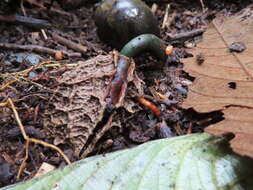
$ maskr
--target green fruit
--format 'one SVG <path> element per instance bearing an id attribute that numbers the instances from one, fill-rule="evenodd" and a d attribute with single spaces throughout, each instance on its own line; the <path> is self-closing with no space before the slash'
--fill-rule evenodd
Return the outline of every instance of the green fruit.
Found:
<path id="1" fill-rule="evenodd" d="M 97 9 L 95 15 L 95 23 L 97 27 L 98 37 L 103 41 L 115 48 L 120 49 L 129 41 L 134 38 L 142 34 L 153 34 L 159 37 L 160 33 L 158 23 L 155 17 L 147 5 L 140 0 L 105 0 Z"/>

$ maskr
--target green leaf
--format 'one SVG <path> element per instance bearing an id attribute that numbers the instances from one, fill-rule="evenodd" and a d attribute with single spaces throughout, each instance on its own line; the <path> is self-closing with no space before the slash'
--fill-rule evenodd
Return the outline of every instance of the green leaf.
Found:
<path id="1" fill-rule="evenodd" d="M 253 189 L 253 165 L 252 160 L 232 153 L 229 148 L 227 141 L 223 138 L 215 137 L 205 133 L 203 134 L 196 134 L 154 141 L 146 143 L 135 148 L 116 152 L 104 155 L 84 159 L 62 169 L 59 169 L 41 177 L 33 179 L 29 181 L 0 189 L 17 190 L 47 190 L 51 189 L 68 190 L 72 189 L 77 190 L 173 190 L 248 190 Z"/>

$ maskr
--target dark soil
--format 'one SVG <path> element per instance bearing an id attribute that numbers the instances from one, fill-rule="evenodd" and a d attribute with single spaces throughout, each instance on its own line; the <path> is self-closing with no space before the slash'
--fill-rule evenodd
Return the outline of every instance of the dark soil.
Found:
<path id="1" fill-rule="evenodd" d="M 179 59 L 187 57 L 187 47 L 192 47 L 200 40 L 201 36 L 171 41 L 170 36 L 206 27 L 216 14 L 230 15 L 247 6 L 250 2 L 226 1 L 204 1 L 209 9 L 204 14 L 199 1 L 186 1 L 146 0 L 151 7 L 153 3 L 158 3 L 158 8 L 155 13 L 162 27 L 166 7 L 169 1 L 171 7 L 169 11 L 170 24 L 167 28 L 161 29 L 161 35 L 167 44 L 171 44 L 175 47 L 173 55 L 169 56 L 164 67 L 157 67 L 158 61 L 147 53 L 135 59 L 138 75 L 146 82 L 145 93 L 145 98 L 158 106 L 162 113 L 161 118 L 157 118 L 150 110 L 142 106 L 136 100 L 136 105 L 142 107 L 140 111 L 133 115 L 122 109 L 116 110 L 121 121 L 121 128 L 116 125 L 102 137 L 91 155 L 100 154 L 135 146 L 151 140 L 198 132 L 202 132 L 204 127 L 222 119 L 222 115 L 218 113 L 199 114 L 191 110 L 181 110 L 180 105 L 187 94 L 187 87 L 193 79 L 182 71 L 182 64 Z M 87 52 L 80 57 L 65 58 L 61 61 L 67 64 L 75 63 L 79 60 L 85 60 L 102 54 L 106 55 L 113 49 L 100 41 L 96 33 L 96 29 L 93 19 L 95 4 L 88 1 L 81 7 L 63 11 L 64 4 L 53 3 L 52 7 L 63 12 L 59 13 L 40 9 L 36 6 L 28 3 L 23 4 L 27 16 L 48 20 L 52 27 L 44 29 L 49 39 L 44 38 L 40 29 L 17 23 L 8 23 L 0 21 L 0 43 L 13 43 L 21 45 L 31 44 L 72 52 L 72 50 L 56 42 L 50 34 L 54 32 L 66 38 L 82 44 L 87 47 Z M 7 107 L 0 107 L 0 187 L 32 178 L 42 163 L 46 162 L 58 167 L 66 164 L 61 156 L 53 150 L 32 143 L 29 147 L 29 158 L 20 179 L 15 178 L 25 153 L 25 142 L 11 109 Z M 1 75 L 0 80 L 0 104 L 10 98 L 14 100 L 20 117 L 28 136 L 52 143 L 54 139 L 48 139 L 43 124 L 44 111 L 52 94 L 49 89 L 54 88 L 54 79 L 48 74 L 56 68 L 39 68 L 29 73 L 29 81 L 21 78 L 16 82 L 3 89 L 2 88 L 7 79 Z M 0 49 L 0 74 L 14 73 L 24 70 L 39 62 L 49 60 L 55 60 L 55 57 L 47 54 Z M 4 15 L 16 13 L 23 15 L 19 2 L 12 0 L 13 4 L 5 3 L 5 1 L 0 1 L 0 15 Z M 59 146 L 72 162 L 81 159 L 74 156 L 71 147 L 65 145 Z M 152 89 L 166 96 L 169 100 L 160 100 L 155 97 Z"/>

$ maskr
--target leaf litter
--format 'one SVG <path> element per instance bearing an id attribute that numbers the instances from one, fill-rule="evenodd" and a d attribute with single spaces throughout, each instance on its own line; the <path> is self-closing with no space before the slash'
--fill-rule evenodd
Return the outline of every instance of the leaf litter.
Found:
<path id="1" fill-rule="evenodd" d="M 253 89 L 253 61 L 252 57 L 253 47 L 253 38 L 252 34 L 253 28 L 253 12 L 252 8 L 247 8 L 231 17 L 219 16 L 213 20 L 208 29 L 203 36 L 203 41 L 196 46 L 191 52 L 194 56 L 183 60 L 184 64 L 184 69 L 190 76 L 195 77 L 193 84 L 189 86 L 189 91 L 188 96 L 183 104 L 183 108 L 193 108 L 198 112 L 202 113 L 218 111 L 222 111 L 224 120 L 210 125 L 204 131 L 217 135 L 228 133 L 234 133 L 235 137 L 231 142 L 231 146 L 236 153 L 253 157 L 253 150 L 252 146 L 253 140 Z M 238 50 L 231 51 L 231 44 L 234 49 L 236 45 Z"/>
<path id="2" fill-rule="evenodd" d="M 21 81 L 11 80 L 0 80 L 6 82 L 4 91 L 1 91 L 1 100 L 9 97 L 17 99 L 17 107 L 21 118 L 25 125 L 27 134 L 46 141 L 52 143 L 55 137 L 63 135 L 66 131 L 61 127 L 57 126 L 59 130 L 54 129 L 56 134 L 51 135 L 50 131 L 43 126 L 44 112 L 49 99 L 52 95 L 50 89 L 57 87 L 51 79 L 53 78 L 50 71 L 59 66 L 64 70 L 74 66 L 78 60 L 86 60 L 101 54 L 106 54 L 112 49 L 100 42 L 95 33 L 93 19 L 93 7 L 94 1 L 81 8 L 66 12 L 62 12 L 54 14 L 50 14 L 52 9 L 38 10 L 25 2 L 24 6 L 27 14 L 35 18 L 39 18 L 49 20 L 52 25 L 52 29 L 43 31 L 49 36 L 42 35 L 38 35 L 40 32 L 31 32 L 31 28 L 21 25 L 2 23 L 1 31 L 3 34 L 0 41 L 6 43 L 16 43 L 22 45 L 27 45 L 32 44 L 55 49 L 56 50 L 65 50 L 71 53 L 75 53 L 71 48 L 62 45 L 50 35 L 52 31 L 69 40 L 80 43 L 87 47 L 87 51 L 82 58 L 72 57 L 60 63 L 47 65 L 45 69 L 39 70 L 34 73 L 30 72 L 29 80 L 25 77 Z M 144 80 L 146 85 L 139 81 L 139 85 L 144 85 L 145 96 L 150 101 L 154 103 L 161 110 L 162 118 L 155 117 L 150 110 L 132 100 L 129 92 L 125 99 L 123 108 L 118 109 L 112 120 L 111 129 L 101 137 L 95 133 L 98 138 L 101 138 L 90 155 L 105 153 L 134 146 L 137 144 L 158 138 L 184 134 L 193 132 L 199 132 L 203 130 L 193 125 L 194 120 L 189 120 L 179 105 L 185 95 L 186 90 L 185 86 L 189 81 L 182 79 L 182 69 L 177 55 L 184 49 L 174 48 L 176 56 L 170 56 L 168 62 L 170 66 L 161 71 L 155 66 L 156 60 L 147 56 L 141 56 L 136 59 L 138 75 Z M 204 26 L 207 21 L 211 19 L 214 14 L 225 8 L 227 13 L 231 13 L 239 10 L 246 5 L 244 2 L 222 4 L 218 1 L 204 2 L 211 5 L 209 10 L 204 13 L 198 9 L 199 3 L 191 1 L 186 2 L 178 2 L 172 3 L 173 18 L 168 23 L 170 28 L 162 29 L 161 37 L 165 40 L 170 41 L 171 36 L 175 39 L 172 44 L 177 46 L 183 43 L 178 37 L 181 33 L 196 32 Z M 24 153 L 24 143 L 20 138 L 21 135 L 9 108 L 3 106 L 0 111 L 3 127 L 0 128 L 0 152 L 4 154 L 4 160 L 7 161 L 6 157 L 12 157 L 15 162 L 9 162 L 11 166 L 11 171 L 14 175 L 3 184 L 9 184 L 19 181 L 15 177 Z M 64 164 L 58 154 L 35 144 L 30 146 L 29 151 L 29 159 L 21 180 L 25 180 L 33 177 L 40 165 L 45 161 L 56 166 L 62 166 Z M 72 148 L 76 151 L 69 139 L 65 136 L 65 142 L 58 145 L 68 156 L 73 161 L 80 159 L 80 157 L 74 157 Z M 1 65 L 0 70 L 4 73 L 9 73 L 23 70 L 24 63 L 18 65 L 11 63 L 10 68 L 5 65 Z M 159 3 L 156 15 L 161 24 L 162 19 L 164 15 L 164 5 Z M 13 51 L 0 49 L 0 60 L 6 60 Z M 164 94 L 168 99 L 155 98 L 155 94 L 145 87 L 151 87 L 155 88 L 156 92 Z M 194 45 L 194 41 L 198 39 L 198 36 L 190 39 L 184 39 L 189 45 Z M 45 60 L 52 59 L 48 54 L 37 53 Z M 60 10 L 66 3 L 56 4 L 52 7 Z M 128 85 L 128 91 L 132 91 L 131 87 L 136 89 L 137 81 L 134 85 Z M 37 133 L 33 133 L 33 129 L 37 130 L 42 135 L 37 137 Z M 7 9 L 0 6 L 4 14 Z M 93 135 L 91 144 L 96 141 Z M 148 65 L 154 65 L 153 69 Z M 220 5 L 218 9 L 216 5 Z"/>
<path id="3" fill-rule="evenodd" d="M 55 138 L 54 143 L 56 145 L 67 143 L 70 143 L 74 150 L 75 155 L 78 156 L 84 157 L 92 151 L 96 143 L 104 134 L 107 131 L 112 127 L 112 124 L 114 113 L 109 111 L 107 105 L 106 98 L 108 95 L 112 78 L 115 72 L 115 67 L 113 55 L 109 54 L 110 55 L 100 55 L 84 62 L 78 62 L 78 66 L 72 68 L 65 71 L 61 76 L 56 78 L 57 87 L 55 95 L 51 98 L 44 121 L 44 125 L 47 129 L 50 135 L 48 136 Z M 143 85 L 137 85 L 139 84 L 137 76 L 134 77 L 134 64 L 130 74 L 128 72 L 127 82 L 136 81 L 133 83 L 137 84 L 136 89 L 140 89 L 137 93 L 142 92 Z M 125 97 L 127 85 L 124 88 L 119 94 L 121 101 L 119 102 L 119 106 L 124 106 L 123 99 Z M 133 110 L 129 105 L 134 105 L 134 102 L 125 107 L 128 111 L 132 112 Z"/>

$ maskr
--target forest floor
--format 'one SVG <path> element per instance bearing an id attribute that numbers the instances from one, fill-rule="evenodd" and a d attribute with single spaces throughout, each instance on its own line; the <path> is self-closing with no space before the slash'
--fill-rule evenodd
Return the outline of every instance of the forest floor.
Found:
<path id="1" fill-rule="evenodd" d="M 12 99 L 22 123 L 28 136 L 53 144 L 60 148 L 72 162 L 81 159 L 75 153 L 75 147 L 67 142 L 56 142 L 57 134 L 52 135 L 45 124 L 46 113 L 51 105 L 52 89 L 57 88 L 57 76 L 70 66 L 80 61 L 85 61 L 100 55 L 108 55 L 113 49 L 99 40 L 94 22 L 95 3 L 88 3 L 78 8 L 66 10 L 64 5 L 55 2 L 50 9 L 42 7 L 46 4 L 32 4 L 24 1 L 23 8 L 19 5 L 13 10 L 9 4 L 0 2 L 0 105 L 0 187 L 32 178 L 36 173 L 43 162 L 59 167 L 66 165 L 65 161 L 58 152 L 47 147 L 34 143 L 30 144 L 28 150 L 29 156 L 18 179 L 17 177 L 22 161 L 25 156 L 26 144 L 12 109 L 4 104 L 8 98 Z M 192 110 L 183 110 L 180 106 L 183 100 L 187 95 L 188 86 L 194 79 L 182 71 L 183 64 L 179 60 L 188 56 L 187 50 L 195 46 L 201 39 L 201 34 L 190 36 L 189 31 L 196 31 L 205 29 L 213 18 L 218 14 L 231 15 L 248 6 L 249 2 L 225 1 L 211 1 L 204 4 L 204 10 L 199 1 L 154 1 L 147 1 L 149 6 L 153 8 L 154 13 L 158 19 L 161 30 L 161 36 L 167 45 L 174 45 L 173 54 L 169 56 L 163 68 L 157 68 L 158 61 L 149 54 L 142 55 L 135 59 L 137 75 L 145 82 L 143 98 L 154 103 L 161 111 L 161 117 L 156 117 L 151 111 L 136 100 L 132 100 L 137 108 L 134 114 L 122 109 L 117 110 L 117 122 L 104 134 L 99 139 L 89 156 L 106 153 L 135 146 L 151 140 L 200 132 L 207 126 L 222 119 L 221 113 L 198 114 Z M 73 55 L 63 58 L 43 50 L 39 51 L 21 50 L 17 47 L 23 45 L 32 45 L 50 48 L 54 50 L 66 51 Z M 48 21 L 49 26 L 30 24 L 11 19 L 6 16 L 14 13 Z M 59 42 L 55 36 L 60 36 L 73 42 L 82 44 L 84 49 L 80 51 L 73 50 Z M 36 66 L 43 62 L 56 63 L 44 67 Z M 161 101 L 154 97 L 158 94 L 165 98 Z M 6 48 L 8 43 L 15 44 L 12 48 Z M 28 71 L 26 77 L 20 71 Z M 166 13 L 168 17 L 165 23 Z"/>

